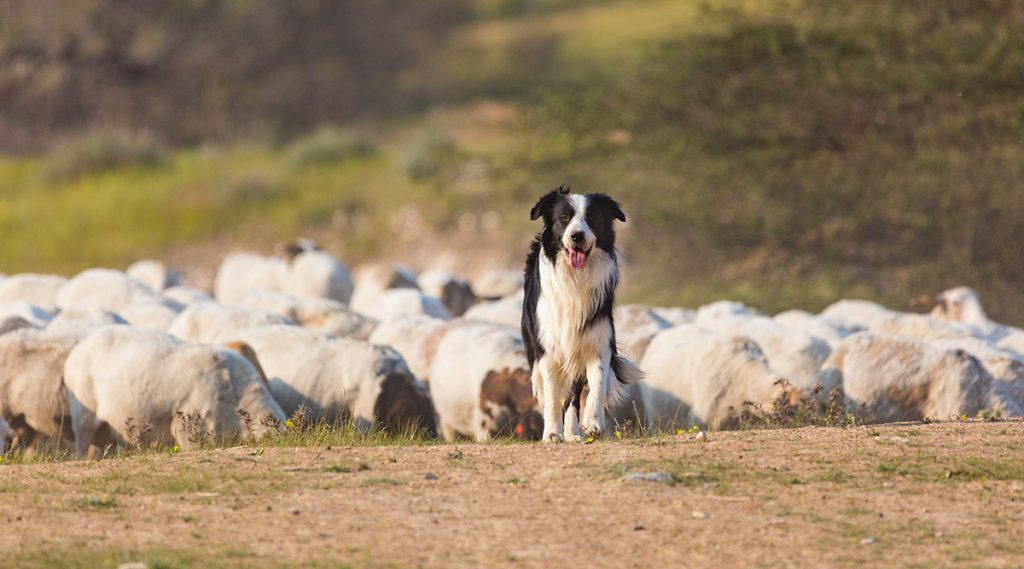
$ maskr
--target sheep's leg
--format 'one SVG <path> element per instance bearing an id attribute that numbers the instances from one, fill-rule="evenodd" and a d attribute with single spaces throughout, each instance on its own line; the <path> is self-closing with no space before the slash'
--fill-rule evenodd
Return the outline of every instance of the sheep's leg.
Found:
<path id="1" fill-rule="evenodd" d="M 104 423 L 100 421 L 93 411 L 87 408 L 78 401 L 73 395 L 69 393 L 69 404 L 73 431 L 75 439 L 75 452 L 77 457 L 81 459 L 86 457 L 90 447 L 98 430 L 102 427 Z"/>
<path id="2" fill-rule="evenodd" d="M 455 428 L 452 424 L 442 420 L 440 423 L 440 429 L 442 438 L 446 441 L 455 441 L 457 436 Z"/>
<path id="3" fill-rule="evenodd" d="M 543 397 L 542 404 L 544 419 L 544 427 L 542 441 L 547 442 L 564 442 L 563 405 L 565 398 L 564 387 L 560 381 L 558 371 L 552 363 L 550 357 L 544 357 L 539 361 L 543 390 Z"/>
<path id="4" fill-rule="evenodd" d="M 587 366 L 586 373 L 587 385 L 589 392 L 586 398 L 581 424 L 583 432 L 589 437 L 599 437 L 606 432 L 606 402 L 609 385 L 608 384 L 611 377 L 610 360 L 609 355 L 604 355 L 591 361 Z"/>

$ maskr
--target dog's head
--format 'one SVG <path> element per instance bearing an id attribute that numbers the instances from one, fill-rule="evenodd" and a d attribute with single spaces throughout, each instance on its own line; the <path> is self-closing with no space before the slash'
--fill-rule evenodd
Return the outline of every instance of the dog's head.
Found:
<path id="1" fill-rule="evenodd" d="M 574 269 L 580 270 L 586 267 L 587 261 L 595 247 L 610 253 L 614 252 L 615 244 L 614 220 L 625 222 L 625 216 L 617 202 L 603 193 L 571 194 L 568 187 L 562 186 L 541 197 L 531 211 L 531 220 L 544 219 L 544 228 L 541 239 L 546 256 L 555 263 L 559 255 L 564 255 L 567 263 Z"/>

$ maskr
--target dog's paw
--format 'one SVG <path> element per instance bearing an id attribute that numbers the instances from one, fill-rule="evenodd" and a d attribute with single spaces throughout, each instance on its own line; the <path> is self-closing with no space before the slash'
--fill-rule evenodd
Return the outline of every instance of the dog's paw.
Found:
<path id="1" fill-rule="evenodd" d="M 576 434 L 571 435 L 566 435 L 565 440 L 568 442 L 579 443 L 585 441 L 585 439 L 582 435 Z"/>
<path id="2" fill-rule="evenodd" d="M 544 436 L 541 440 L 547 443 L 561 443 L 565 440 L 561 434 L 555 433 L 551 433 Z"/>
<path id="3" fill-rule="evenodd" d="M 603 416 L 599 415 L 592 415 L 588 412 L 581 423 L 582 432 L 588 437 L 597 438 L 602 436 L 605 431 Z"/>

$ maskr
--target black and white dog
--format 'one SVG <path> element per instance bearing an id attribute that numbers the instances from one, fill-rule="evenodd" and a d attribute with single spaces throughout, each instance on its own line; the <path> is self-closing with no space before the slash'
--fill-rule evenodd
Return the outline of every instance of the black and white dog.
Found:
<path id="1" fill-rule="evenodd" d="M 625 216 L 617 202 L 605 194 L 570 194 L 568 187 L 560 187 L 542 197 L 531 211 L 531 221 L 543 217 L 544 227 L 532 242 L 525 269 L 525 293 L 522 318 L 522 333 L 530 366 L 534 395 L 542 405 L 544 422 L 543 440 L 548 442 L 582 438 L 583 433 L 596 437 L 606 432 L 605 409 L 616 401 L 621 385 L 641 381 L 643 374 L 636 364 L 618 354 L 613 319 L 614 298 L 619 276 L 614 226 L 616 220 L 624 222 Z M 585 387 L 589 389 L 580 418 L 581 396 Z"/>

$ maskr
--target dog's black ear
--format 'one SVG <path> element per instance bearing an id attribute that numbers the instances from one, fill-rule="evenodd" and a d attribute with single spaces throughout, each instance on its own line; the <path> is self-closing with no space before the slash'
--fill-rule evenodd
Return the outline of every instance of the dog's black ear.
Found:
<path id="1" fill-rule="evenodd" d="M 568 186 L 559 186 L 559 187 L 544 195 L 539 200 L 531 210 L 530 215 L 531 221 L 535 221 L 547 212 L 551 211 L 559 196 L 568 194 L 570 190 Z"/>
<path id="2" fill-rule="evenodd" d="M 618 202 L 606 194 L 600 193 L 595 193 L 588 196 L 589 200 L 592 204 L 604 209 L 612 215 L 616 219 L 622 222 L 626 222 L 626 217 Z"/>

